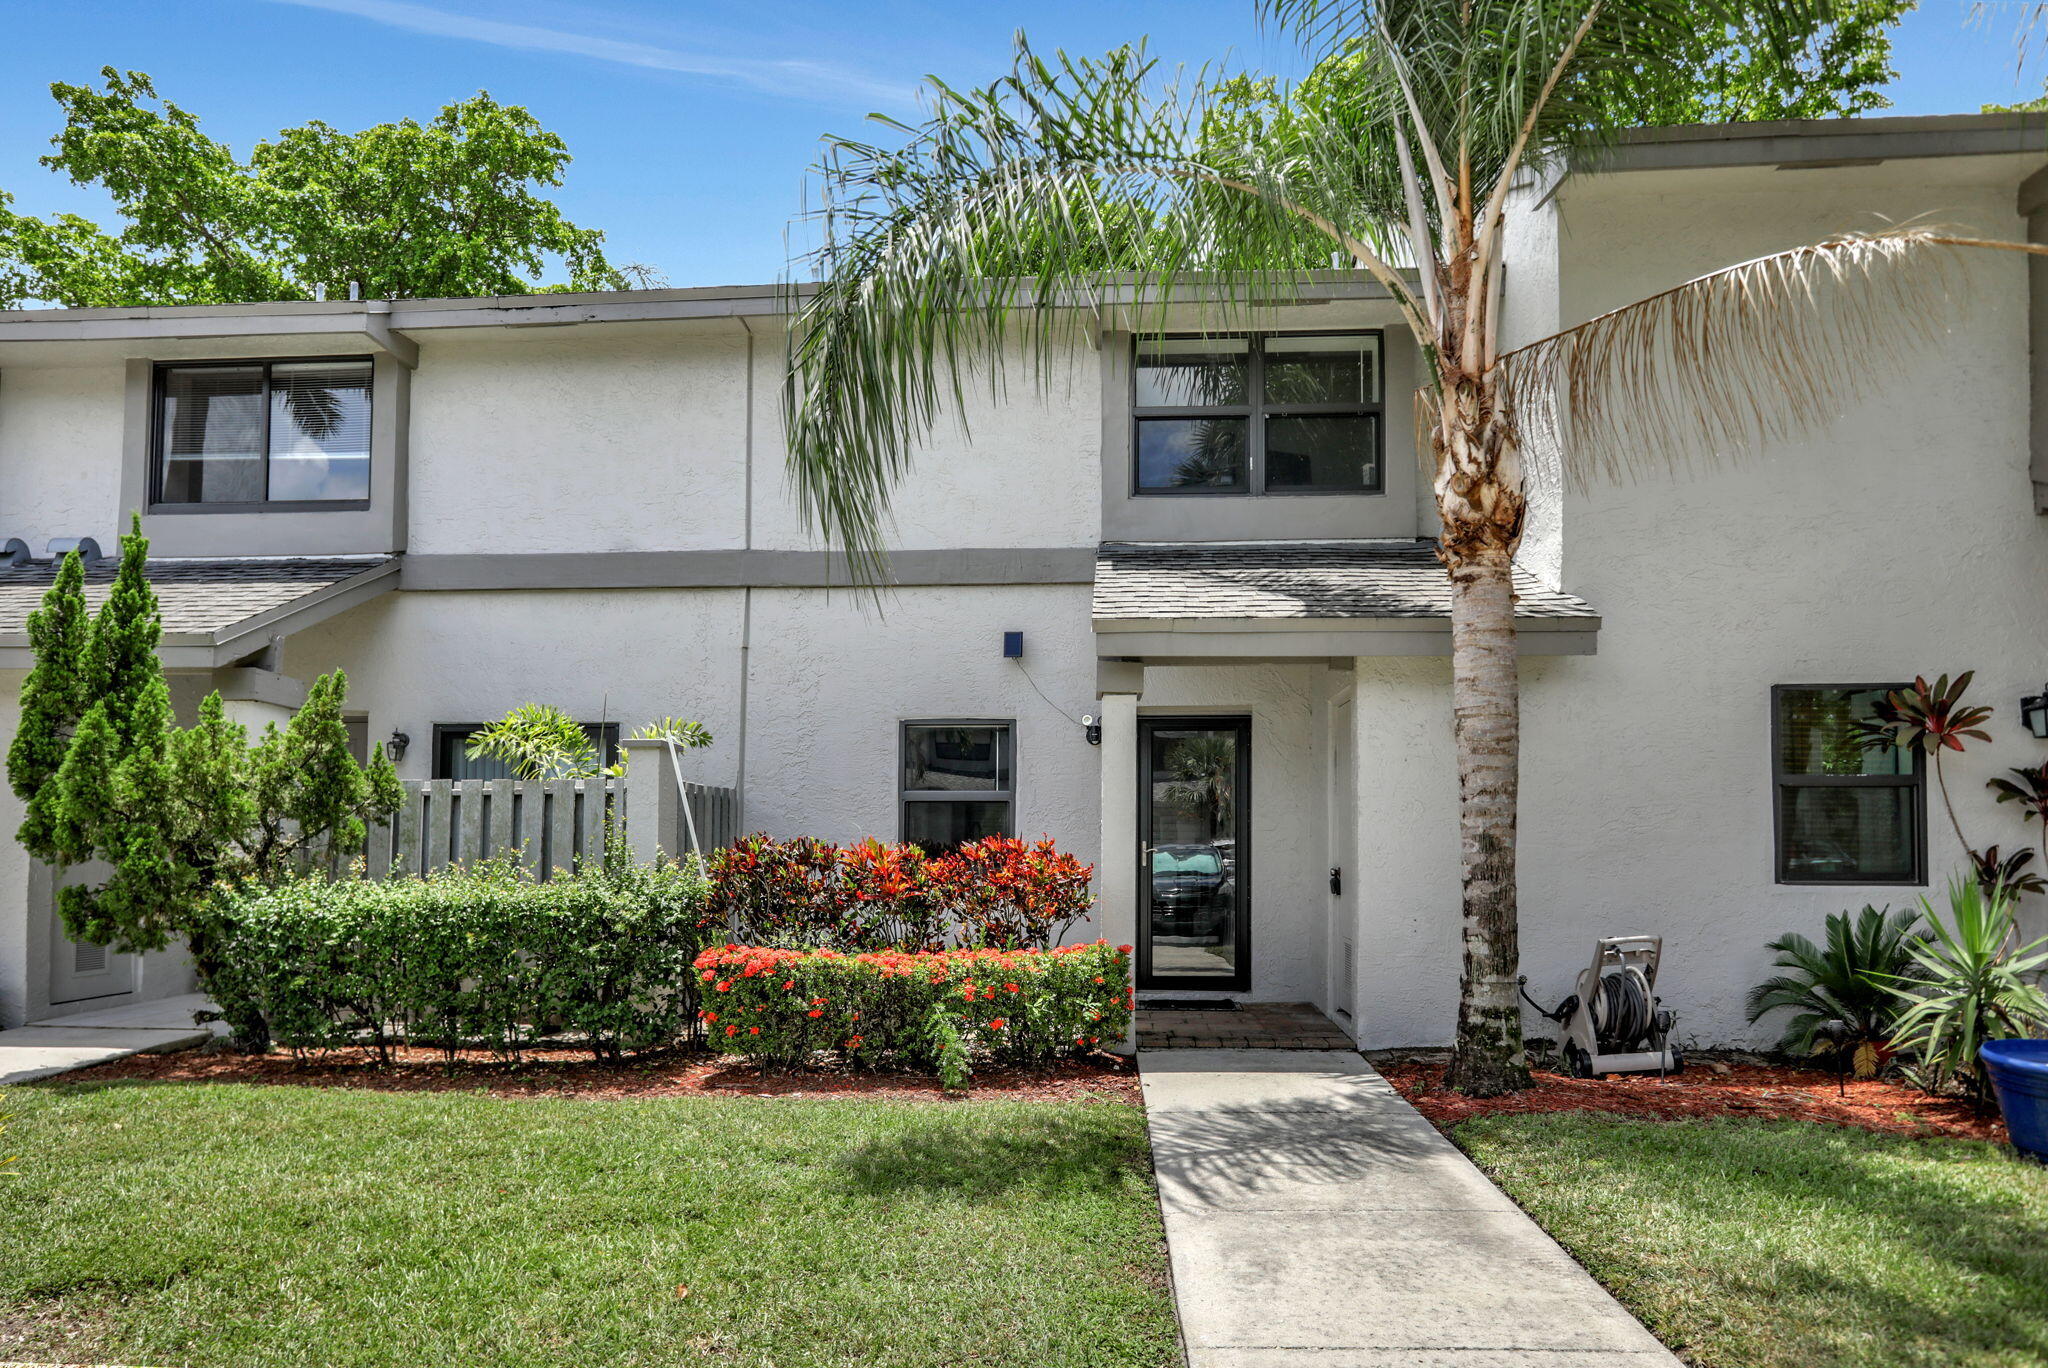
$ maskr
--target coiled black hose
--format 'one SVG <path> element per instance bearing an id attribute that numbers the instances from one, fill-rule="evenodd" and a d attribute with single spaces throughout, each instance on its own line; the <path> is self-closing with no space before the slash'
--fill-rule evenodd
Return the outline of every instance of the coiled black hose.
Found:
<path id="1" fill-rule="evenodd" d="M 1653 1001 L 1647 979 L 1639 968 L 1629 965 L 1601 973 L 1597 997 L 1592 1006 L 1596 1040 L 1627 1050 L 1652 1032 L 1655 1026 Z M 1521 994 L 1540 1015 L 1559 1024 L 1566 1023 L 1579 1006 L 1577 995 L 1568 996 L 1553 1009 L 1546 1011 L 1528 995 L 1524 978 L 1517 981 Z"/>

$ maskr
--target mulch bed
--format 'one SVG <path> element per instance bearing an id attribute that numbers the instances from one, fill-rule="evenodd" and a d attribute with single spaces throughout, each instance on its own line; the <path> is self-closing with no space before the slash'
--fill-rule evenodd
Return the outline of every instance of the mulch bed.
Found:
<path id="1" fill-rule="evenodd" d="M 1900 1082 L 1849 1080 L 1839 1096 L 1836 1075 L 1818 1070 L 1741 1063 L 1721 1064 L 1690 1059 L 1685 1073 L 1659 1079 L 1656 1075 L 1617 1075 L 1605 1080 L 1583 1080 L 1538 1070 L 1534 1088 L 1498 1098 L 1478 1100 L 1444 1088 L 1441 1063 L 1389 1062 L 1379 1068 L 1399 1092 L 1441 1130 L 1481 1116 L 1579 1111 L 1596 1111 L 1643 1119 L 1672 1120 L 1736 1117 L 1795 1120 L 1856 1127 L 1884 1133 L 1981 1139 L 2004 1143 L 2007 1132 L 1995 1113 L 1980 1116 L 1966 1103 L 1950 1098 L 1935 1098 Z"/>
<path id="2" fill-rule="evenodd" d="M 695 1096 L 787 1098 L 868 1097 L 923 1101 L 951 1100 L 928 1075 L 827 1070 L 763 1074 L 759 1068 L 723 1056 L 666 1051 L 618 1063 L 599 1063 L 582 1050 L 534 1050 L 516 1065 L 482 1052 L 462 1053 L 451 1066 L 440 1050 L 396 1049 L 391 1065 L 379 1065 L 370 1049 L 346 1049 L 300 1060 L 283 1053 L 259 1057 L 206 1050 L 136 1055 L 57 1077 L 59 1084 L 135 1081 L 153 1083 L 227 1083 L 347 1088 L 375 1091 L 485 1092 L 508 1098 L 550 1097 L 598 1100 Z M 964 1100 L 1141 1103 L 1140 1085 L 1134 1062 L 1103 1053 L 1047 1066 L 984 1069 L 975 1073 Z"/>

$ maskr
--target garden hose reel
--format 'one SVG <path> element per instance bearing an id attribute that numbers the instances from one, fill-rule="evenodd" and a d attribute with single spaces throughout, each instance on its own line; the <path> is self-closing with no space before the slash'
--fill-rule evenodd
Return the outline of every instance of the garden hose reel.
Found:
<path id="1" fill-rule="evenodd" d="M 1655 1072 L 1663 1075 L 1683 1069 L 1683 1056 L 1669 1041 L 1674 1014 L 1663 1008 L 1655 992 L 1661 957 L 1662 937 L 1642 935 L 1606 937 L 1596 942 L 1590 966 L 1578 975 L 1575 993 L 1547 1012 L 1529 998 L 1540 1014 L 1564 1026 L 1562 1050 L 1567 1071 L 1574 1077 L 1594 1078 L 1613 1073 Z"/>

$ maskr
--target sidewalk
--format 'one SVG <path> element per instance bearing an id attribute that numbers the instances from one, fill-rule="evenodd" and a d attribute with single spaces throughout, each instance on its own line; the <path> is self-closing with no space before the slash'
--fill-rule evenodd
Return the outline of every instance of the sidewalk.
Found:
<path id="1" fill-rule="evenodd" d="M 0 1085 L 22 1083 L 138 1053 L 172 1050 L 202 1044 L 225 1029 L 220 1023 L 193 1025 L 193 1013 L 211 1006 L 203 995 L 194 993 L 152 1002 L 125 1005 L 51 1019 L 35 1024 L 0 1032 Z"/>
<path id="2" fill-rule="evenodd" d="M 1679 1362 L 1353 1051 L 1175 1050 L 1140 1053 L 1139 1060 L 1181 1324 L 1191 1368 L 1672 1368 Z"/>

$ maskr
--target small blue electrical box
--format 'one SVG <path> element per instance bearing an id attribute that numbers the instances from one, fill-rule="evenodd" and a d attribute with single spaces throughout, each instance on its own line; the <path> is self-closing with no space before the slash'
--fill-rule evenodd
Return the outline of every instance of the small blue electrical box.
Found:
<path id="1" fill-rule="evenodd" d="M 1024 635 L 1022 631 L 1006 631 L 1003 635 L 1003 654 L 1005 658 L 1020 659 L 1024 652 Z"/>

